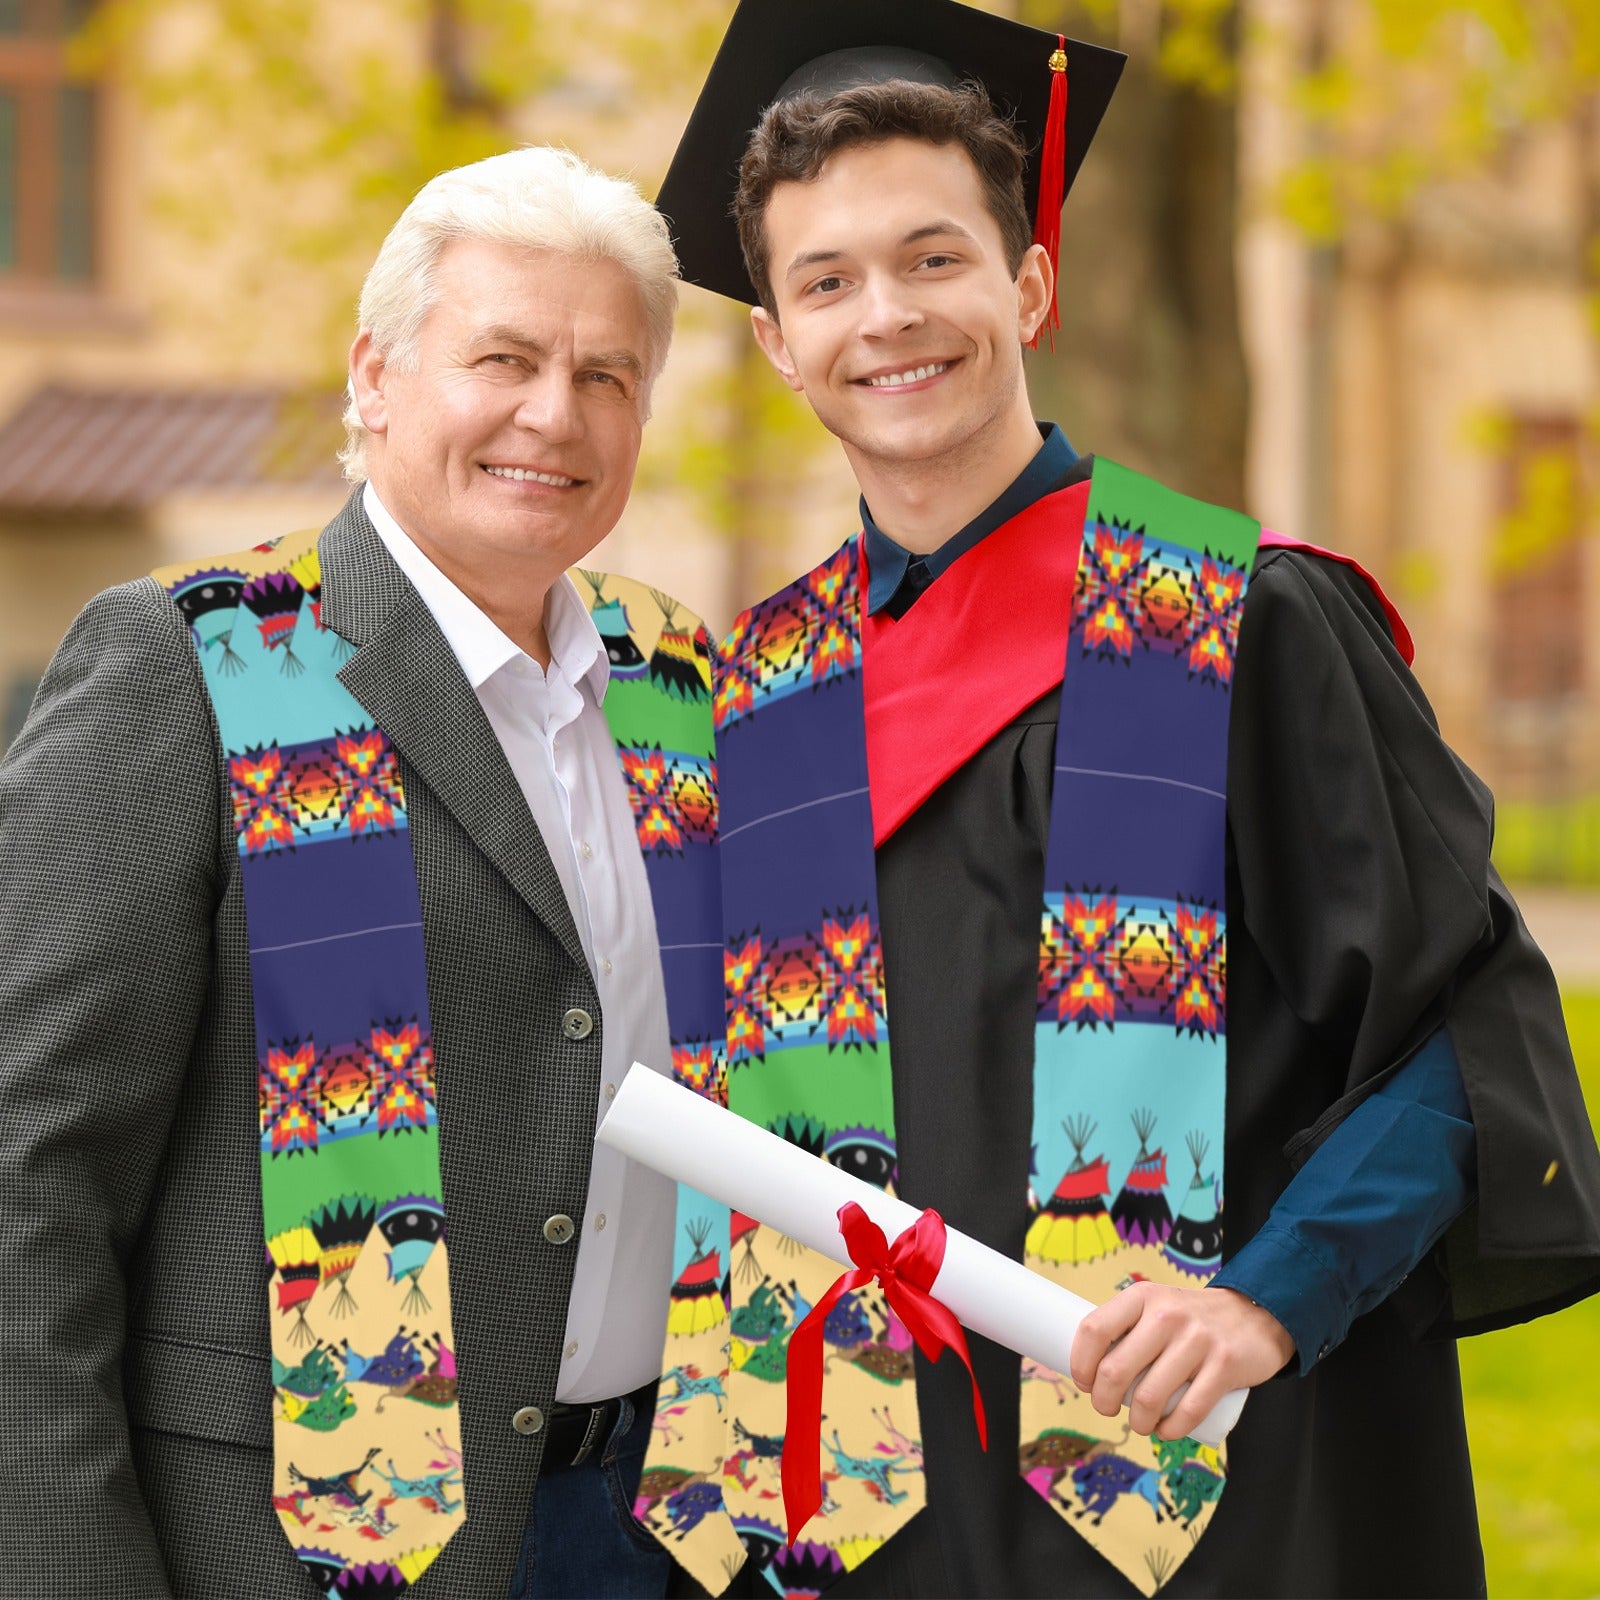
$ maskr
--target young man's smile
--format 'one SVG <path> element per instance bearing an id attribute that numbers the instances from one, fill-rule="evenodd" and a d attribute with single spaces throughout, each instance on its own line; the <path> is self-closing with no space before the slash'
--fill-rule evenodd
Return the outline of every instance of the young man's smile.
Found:
<path id="1" fill-rule="evenodd" d="M 925 391 L 955 366 L 959 358 L 929 361 L 912 366 L 894 367 L 855 379 L 857 383 L 878 392 L 893 394 Z"/>

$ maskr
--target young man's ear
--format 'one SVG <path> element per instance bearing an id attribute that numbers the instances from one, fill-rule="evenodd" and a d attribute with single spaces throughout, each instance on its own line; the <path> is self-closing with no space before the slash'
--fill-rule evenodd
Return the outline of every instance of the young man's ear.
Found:
<path id="1" fill-rule="evenodd" d="M 1055 284 L 1055 276 L 1044 246 L 1033 244 L 1025 253 L 1017 276 L 1019 332 L 1022 344 L 1031 344 L 1038 334 L 1049 311 Z"/>
<path id="2" fill-rule="evenodd" d="M 751 324 L 756 341 L 769 361 L 790 388 L 797 393 L 804 392 L 804 384 L 790 355 L 780 326 L 776 318 L 762 307 L 756 305 L 751 312 Z"/>
<path id="3" fill-rule="evenodd" d="M 363 424 L 370 434 L 383 434 L 387 426 L 387 409 L 383 385 L 386 363 L 385 358 L 375 349 L 369 330 L 363 329 L 358 334 L 350 349 L 349 362 L 350 381 L 357 409 Z"/>

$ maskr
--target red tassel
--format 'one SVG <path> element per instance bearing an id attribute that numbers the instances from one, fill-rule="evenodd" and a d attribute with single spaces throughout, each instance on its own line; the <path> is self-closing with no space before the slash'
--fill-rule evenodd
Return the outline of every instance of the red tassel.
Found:
<path id="1" fill-rule="evenodd" d="M 1052 268 L 1053 278 L 1050 308 L 1031 342 L 1031 348 L 1037 348 L 1040 335 L 1049 330 L 1052 352 L 1054 348 L 1053 332 L 1059 328 L 1058 285 L 1054 280 L 1059 270 L 1061 215 L 1065 187 L 1066 113 L 1068 100 L 1066 40 L 1064 35 L 1058 35 L 1058 48 L 1049 61 L 1052 78 L 1046 126 L 1041 149 L 1039 194 L 1034 235 L 1034 242 L 1046 250 Z"/>

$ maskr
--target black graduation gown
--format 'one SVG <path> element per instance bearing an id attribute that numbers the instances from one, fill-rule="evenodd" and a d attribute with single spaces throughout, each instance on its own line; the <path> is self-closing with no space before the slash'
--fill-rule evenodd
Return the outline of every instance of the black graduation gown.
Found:
<path id="1" fill-rule="evenodd" d="M 1314 1145 L 1442 1021 L 1449 1024 L 1478 1131 L 1480 1199 L 1436 1253 L 1305 1377 L 1282 1377 L 1254 1392 L 1230 1441 L 1230 1480 L 1207 1534 L 1162 1592 L 1166 1595 L 1475 1595 L 1485 1588 L 1454 1344 L 1442 1335 L 1503 1325 L 1569 1302 L 1600 1286 L 1600 1171 L 1549 968 L 1489 863 L 1491 796 L 1440 740 L 1430 708 L 1395 650 L 1379 604 L 1364 580 L 1338 563 L 1274 550 L 1259 558 L 1243 621 L 1231 723 L 1227 886 L 1230 936 L 1227 1254 L 1252 1235 Z M 1037 935 L 1059 689 L 1024 712 L 929 798 L 877 852 L 903 1198 L 939 1209 L 950 1224 L 1020 1259 L 1030 1139 Z M 1138 1593 L 1017 1476 L 1019 1365 L 1016 1355 L 975 1337 L 972 1354 L 988 1410 L 990 1451 L 978 1450 L 966 1374 L 953 1359 L 917 1365 L 929 1508 L 829 1593 L 839 1596 L 1132 1595 Z"/>

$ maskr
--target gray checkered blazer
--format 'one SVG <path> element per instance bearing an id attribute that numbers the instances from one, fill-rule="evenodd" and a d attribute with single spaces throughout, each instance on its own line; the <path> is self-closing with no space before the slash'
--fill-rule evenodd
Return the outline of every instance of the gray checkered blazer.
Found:
<path id="1" fill-rule="evenodd" d="M 0 765 L 0 1378 L 9 1397 L 0 1429 L 0 1595 L 316 1597 L 272 1511 L 268 1293 L 256 1148 L 256 1072 L 244 908 L 216 727 L 189 632 L 168 596 L 148 578 L 100 594 L 79 616 L 46 674 L 27 723 Z M 421 895 L 434 1035 L 469 1521 L 413 1591 L 420 1597 L 505 1595 L 539 1470 L 542 1440 L 511 1429 L 519 1406 L 552 1404 L 576 1248 L 544 1241 L 543 1218 L 584 1214 L 602 1031 L 575 1043 L 562 1036 L 561 1015 L 575 1005 L 600 1018 L 598 998 L 550 858 L 479 703 L 424 604 L 387 553 L 355 497 L 321 535 L 324 619 L 357 648 L 340 676 L 400 751 Z"/>

